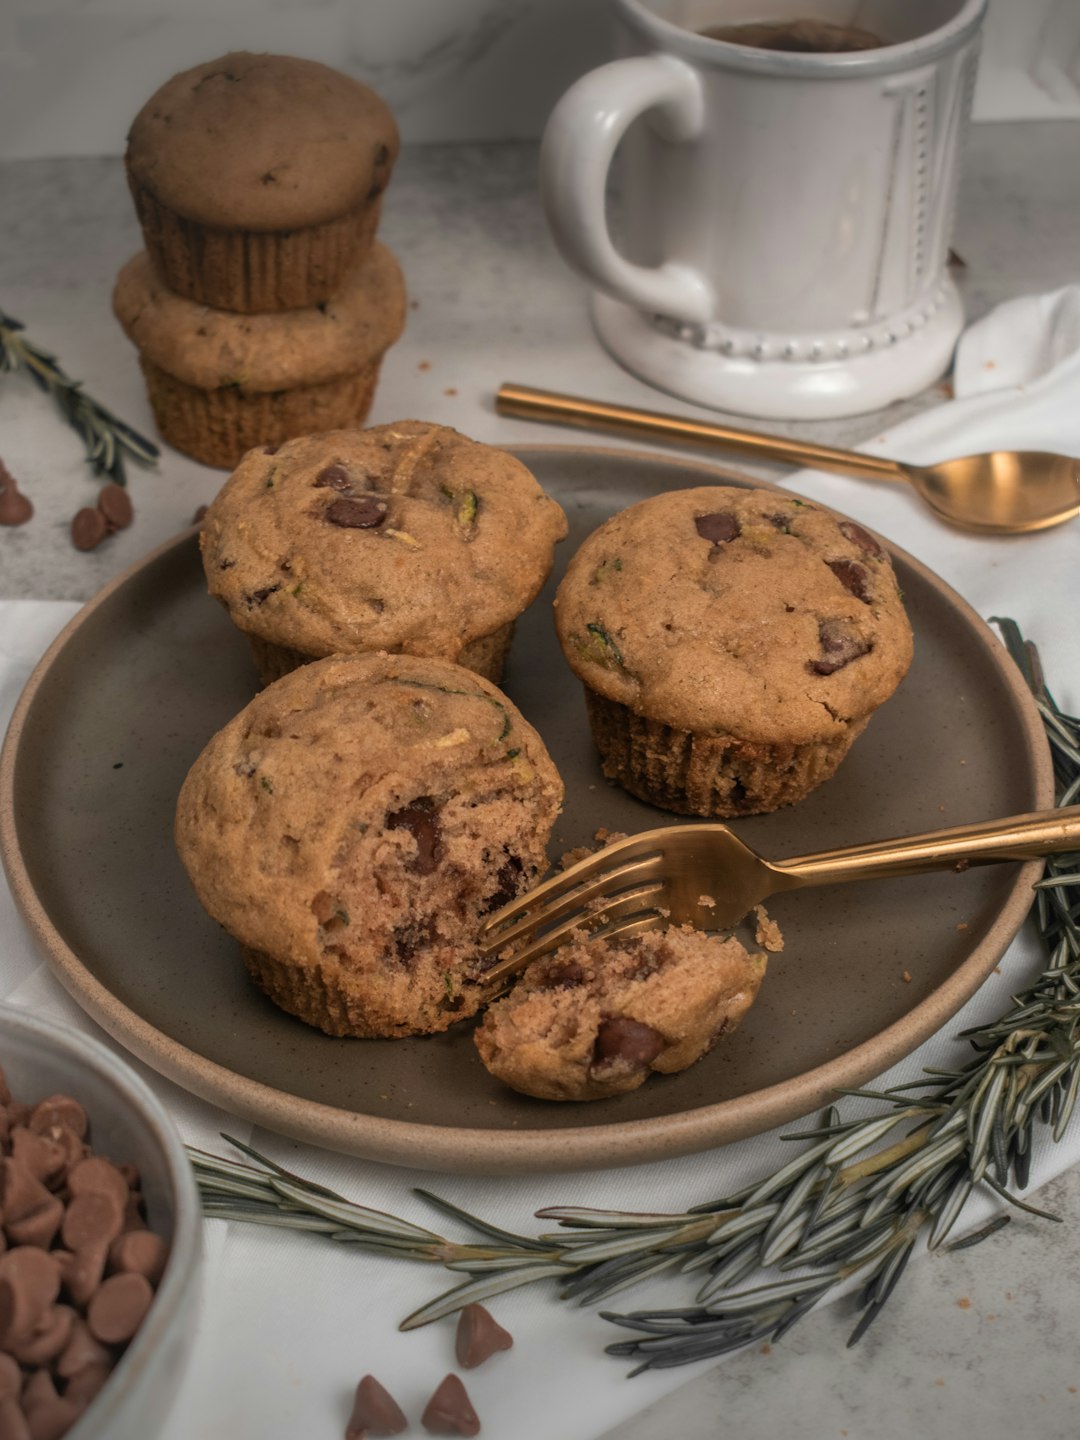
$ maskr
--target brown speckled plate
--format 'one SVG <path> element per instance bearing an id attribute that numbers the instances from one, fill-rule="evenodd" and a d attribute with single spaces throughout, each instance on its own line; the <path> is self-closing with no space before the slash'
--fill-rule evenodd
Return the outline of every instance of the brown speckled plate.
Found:
<path id="1" fill-rule="evenodd" d="M 791 1120 L 827 1102 L 836 1087 L 861 1084 L 908 1053 L 949 1019 L 995 965 L 1026 914 L 1039 863 L 1015 864 L 808 891 L 770 904 L 787 941 L 742 1028 L 701 1063 L 680 1075 L 655 1078 L 632 1095 L 584 1105 L 546 1103 L 515 1095 L 482 1070 L 466 1025 L 442 1036 L 396 1041 L 333 1040 L 277 1010 L 250 984 L 232 942 L 198 907 L 172 847 L 173 807 L 183 776 L 207 739 L 251 698 L 256 681 L 245 643 L 205 592 L 195 536 L 189 532 L 147 557 L 84 608 L 45 655 L 20 700 L 2 758 L 0 841 L 14 894 L 50 965 L 82 1006 L 132 1052 L 191 1091 L 279 1132 L 382 1161 L 460 1171 L 554 1170 L 617 1165 L 701 1150 Z M 991 631 L 944 583 L 902 552 L 894 557 L 916 636 L 916 663 L 895 697 L 875 717 L 834 778 L 795 808 L 735 822 L 739 833 L 767 856 L 779 857 L 1051 806 L 1052 778 L 1040 721 L 1014 668 Z M 561 661 L 550 620 L 550 588 L 519 625 L 505 687 L 544 737 L 566 781 L 568 798 L 552 854 L 588 840 L 597 826 L 631 832 L 675 820 L 605 784 L 594 757 L 577 683 Z M 537 446 L 518 452 L 571 515 L 571 537 L 561 549 L 559 572 L 581 539 L 609 514 L 661 489 L 725 481 L 723 471 L 690 461 L 616 450 Z"/>

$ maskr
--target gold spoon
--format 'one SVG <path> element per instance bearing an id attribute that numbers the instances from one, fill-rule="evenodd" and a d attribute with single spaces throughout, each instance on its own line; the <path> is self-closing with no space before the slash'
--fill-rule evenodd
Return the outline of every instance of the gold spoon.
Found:
<path id="1" fill-rule="evenodd" d="M 807 442 L 736 429 L 724 425 L 574 397 L 507 383 L 496 392 L 496 410 L 503 415 L 628 433 L 678 439 L 855 475 L 909 483 L 940 518 L 961 528 L 987 533 L 1009 534 L 1036 531 L 1060 524 L 1080 515 L 1080 459 L 1037 451 L 996 451 L 922 466 Z"/>

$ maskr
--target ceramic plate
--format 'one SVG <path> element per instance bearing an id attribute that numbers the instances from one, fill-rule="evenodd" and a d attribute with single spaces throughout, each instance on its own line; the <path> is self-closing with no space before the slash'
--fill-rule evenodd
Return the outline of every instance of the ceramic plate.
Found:
<path id="1" fill-rule="evenodd" d="M 232 941 L 198 907 L 172 846 L 173 804 L 185 773 L 208 738 L 252 697 L 256 681 L 245 642 L 205 591 L 194 533 L 186 533 L 149 556 L 82 609 L 41 662 L 20 701 L 4 751 L 0 839 L 14 894 L 48 961 L 79 1003 L 120 1042 L 160 1072 L 226 1109 L 285 1134 L 377 1160 L 458 1171 L 527 1171 L 608 1166 L 697 1151 L 792 1120 L 825 1104 L 837 1087 L 861 1084 L 908 1053 L 949 1019 L 995 965 L 1026 914 L 1039 864 L 1013 864 L 808 891 L 769 904 L 787 940 L 742 1028 L 706 1059 L 681 1075 L 654 1078 L 632 1095 L 581 1105 L 537 1101 L 509 1092 L 483 1071 L 466 1024 L 445 1035 L 392 1042 L 331 1039 L 274 1008 L 249 981 Z M 912 672 L 855 745 L 835 777 L 795 808 L 734 822 L 740 836 L 774 859 L 1051 806 L 1052 779 L 1039 718 L 1002 646 L 966 603 L 910 556 L 893 554 L 917 641 Z M 552 845 L 553 856 L 588 840 L 599 826 L 631 833 L 675 820 L 605 784 L 591 748 L 579 686 L 562 661 L 549 616 L 554 581 L 519 626 L 504 687 L 545 739 L 567 785 L 567 803 Z M 559 572 L 583 537 L 609 514 L 657 491 L 727 480 L 711 465 L 626 451 L 536 446 L 517 452 L 570 514 L 572 536 L 560 549 Z"/>

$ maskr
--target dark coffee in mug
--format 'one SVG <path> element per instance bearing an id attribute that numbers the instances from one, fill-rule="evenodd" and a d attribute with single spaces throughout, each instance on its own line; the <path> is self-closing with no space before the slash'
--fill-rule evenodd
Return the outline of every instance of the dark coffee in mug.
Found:
<path id="1" fill-rule="evenodd" d="M 878 49 L 888 43 L 880 37 L 859 27 L 836 25 L 809 17 L 769 22 L 753 22 L 704 28 L 699 33 L 707 37 L 733 44 L 769 50 L 802 53 L 840 53 Z"/>

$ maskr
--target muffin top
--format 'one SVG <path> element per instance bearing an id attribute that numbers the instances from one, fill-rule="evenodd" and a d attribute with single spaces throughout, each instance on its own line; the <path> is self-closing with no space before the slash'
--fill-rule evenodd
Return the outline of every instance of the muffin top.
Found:
<path id="1" fill-rule="evenodd" d="M 784 493 L 731 487 L 709 487 L 656 495 L 612 517 L 588 538 L 573 558 L 555 599 L 558 634 L 568 663 L 589 688 L 655 721 L 693 732 L 728 733 L 741 740 L 768 743 L 811 743 L 836 737 L 890 696 L 910 666 L 913 641 L 890 560 L 881 543 L 860 525 Z"/>
<path id="2" fill-rule="evenodd" d="M 125 332 L 148 360 L 180 381 L 205 390 L 235 385 L 247 392 L 271 392 L 322 383 L 365 368 L 399 338 L 405 324 L 405 287 L 399 266 L 388 248 L 376 242 L 367 257 L 350 273 L 340 291 L 323 305 L 259 315 L 217 310 L 174 294 L 159 279 L 145 251 L 137 253 L 121 270 L 114 287 L 113 310 Z"/>
<path id="3" fill-rule="evenodd" d="M 400 145 L 394 117 L 380 97 L 364 85 L 327 66 L 304 59 L 237 52 L 200 65 L 172 77 L 142 106 L 128 135 L 127 164 L 131 177 L 177 213 L 209 227 L 271 231 L 303 227 L 334 219 L 372 199 L 385 188 Z"/>
<path id="4" fill-rule="evenodd" d="M 537 595 L 552 567 L 554 544 L 568 533 L 565 515 L 519 460 L 444 427 L 420 421 L 402 421 L 365 430 L 332 432 L 293 440 L 276 450 L 251 450 L 226 482 L 206 516 L 200 541 L 209 587 L 241 630 L 312 655 L 379 649 L 455 658 L 468 643 L 490 634 L 518 616 Z"/>
<path id="5" fill-rule="evenodd" d="M 384 922 L 381 911 L 398 911 L 408 903 L 401 895 L 372 893 L 378 873 L 413 876 L 413 889 L 431 888 L 459 853 L 451 833 L 455 815 L 498 802 L 506 811 L 521 810 L 540 852 L 562 800 L 562 783 L 540 737 L 497 686 L 443 660 L 377 655 L 337 656 L 299 668 L 267 688 L 210 740 L 187 776 L 177 803 L 176 845 L 204 908 L 242 942 L 258 950 L 317 963 L 331 931 L 352 925 L 344 938 L 357 947 Z M 505 882 L 493 865 L 478 881 L 494 892 Z M 463 891 L 470 881 L 462 871 L 454 883 Z M 400 979 L 407 989 L 409 971 L 399 964 Z M 343 909 L 337 925 L 331 898 Z M 493 847 L 502 835 L 492 820 Z"/>

